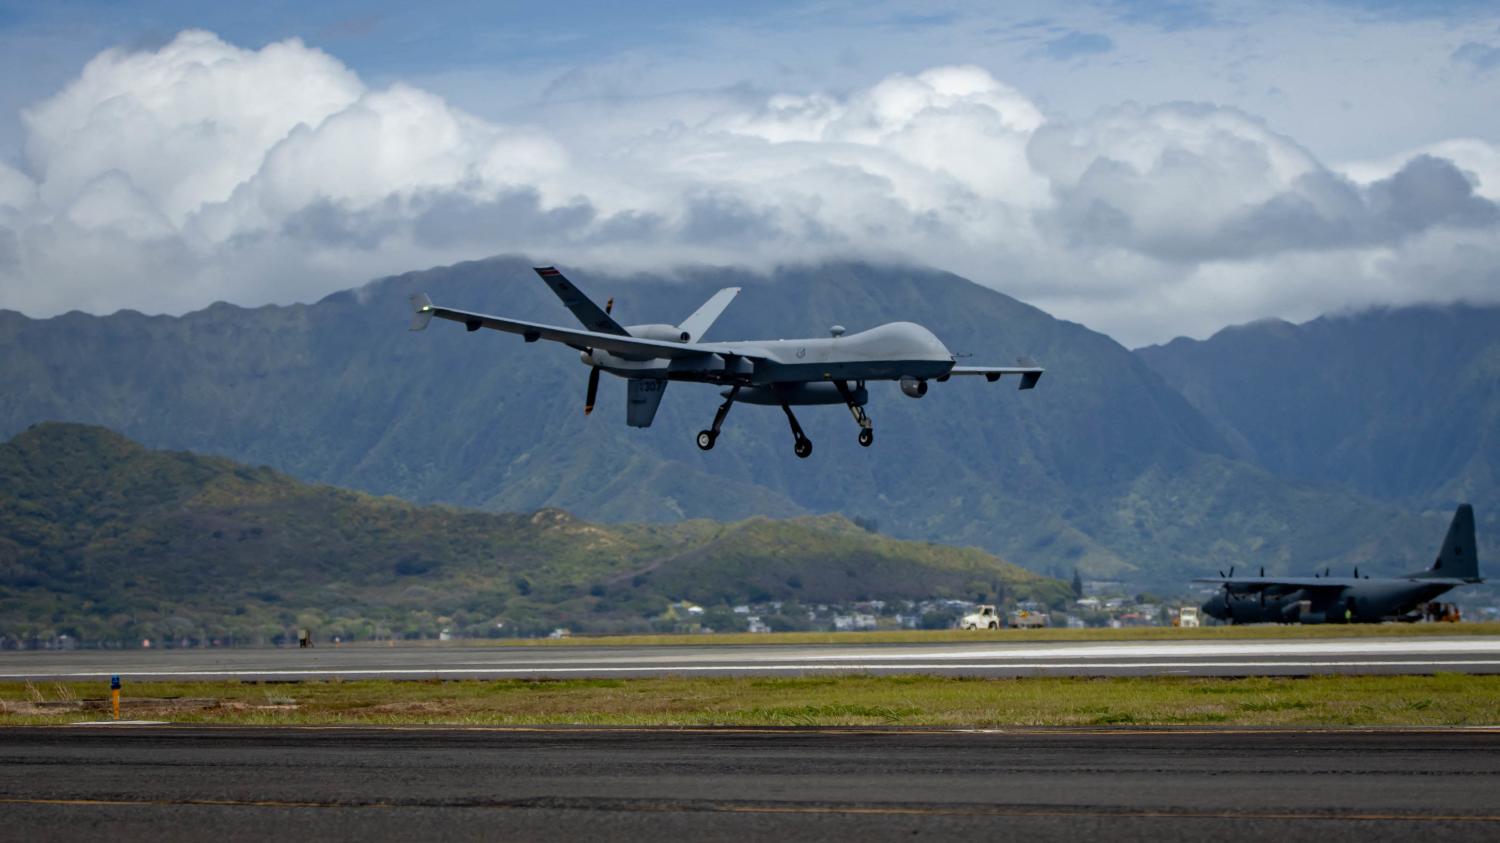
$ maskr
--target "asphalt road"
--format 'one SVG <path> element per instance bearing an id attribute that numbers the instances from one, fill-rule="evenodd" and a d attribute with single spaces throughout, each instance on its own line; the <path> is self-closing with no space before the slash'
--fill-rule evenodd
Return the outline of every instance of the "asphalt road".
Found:
<path id="1" fill-rule="evenodd" d="M 837 730 L 331 729 L 114 726 L 0 729 L 0 826 L 10 840 L 517 839 L 882 839 L 982 834 L 1024 839 L 1353 841 L 1437 839 L 1500 840 L 1500 731 L 1025 730 L 1000 732 Z"/>
<path id="2" fill-rule="evenodd" d="M 494 647 L 452 646 L 122 651 L 0 651 L 0 679 L 96 679 L 116 675 L 138 679 L 237 678 L 241 679 L 590 677 L 685 675 L 793 675 L 830 672 L 907 673 L 985 676 L 1073 675 L 1184 675 L 1217 676 L 1463 672 L 1500 673 L 1500 637 L 1425 637 L 1154 642 L 996 643 L 793 645 Z"/>

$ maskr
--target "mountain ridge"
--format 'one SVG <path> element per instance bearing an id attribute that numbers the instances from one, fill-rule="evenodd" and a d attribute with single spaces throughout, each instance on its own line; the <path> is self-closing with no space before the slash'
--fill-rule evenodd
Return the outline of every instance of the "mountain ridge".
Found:
<path id="1" fill-rule="evenodd" d="M 1422 305 L 1403 308 L 1382 308 L 1320 317 L 1298 325 L 1284 322 L 1232 326 L 1201 342 L 1184 338 L 1136 350 L 1192 403 L 1234 448 L 1237 457 L 1290 479 L 1337 485 L 1381 501 L 1441 509 L 1461 502 L 1493 500 L 1500 481 L 1500 307 Z"/>
<path id="2" fill-rule="evenodd" d="M 654 426 L 640 431 L 623 426 L 624 385 L 606 377 L 594 415 L 581 414 L 586 371 L 570 350 L 486 331 L 470 334 L 447 324 L 409 335 L 407 295 L 425 290 L 440 304 L 559 324 L 572 320 L 522 260 L 501 257 L 383 278 L 310 304 L 249 309 L 221 306 L 180 317 L 57 317 L 61 322 L 0 315 L 0 377 L 25 386 L 0 412 L 0 435 L 43 419 L 64 419 L 113 427 L 153 447 L 181 448 L 274 466 L 297 477 L 423 502 L 447 502 L 499 512 L 558 506 L 604 522 L 838 513 L 877 522 L 892 536 L 977 545 L 1037 570 L 1164 581 L 1253 560 L 1273 570 L 1349 563 L 1373 536 L 1391 551 L 1393 569 L 1424 560 L 1440 514 L 1377 503 L 1355 492 L 1285 481 L 1236 457 L 1236 445 L 1143 358 L 1107 337 L 945 272 L 849 262 L 787 267 L 765 275 L 727 268 L 685 269 L 674 282 L 569 273 L 591 296 L 616 298 L 616 315 L 624 323 L 676 321 L 721 286 L 746 288 L 707 337 L 822 336 L 835 321 L 853 330 L 896 319 L 916 320 L 977 363 L 1005 363 L 1027 354 L 1049 368 L 1038 389 L 1017 393 L 1013 381 L 937 383 L 919 403 L 901 395 L 894 384 L 871 384 L 876 445 L 864 450 L 854 443 L 855 426 L 841 407 L 803 408 L 797 415 L 818 447 L 807 462 L 793 458 L 784 418 L 772 408 L 735 406 L 714 451 L 699 452 L 691 440 L 720 402 L 716 389 L 671 385 Z"/>

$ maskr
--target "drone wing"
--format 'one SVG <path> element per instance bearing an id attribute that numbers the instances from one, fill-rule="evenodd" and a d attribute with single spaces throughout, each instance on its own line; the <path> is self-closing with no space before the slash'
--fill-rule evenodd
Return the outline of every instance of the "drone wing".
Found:
<path id="1" fill-rule="evenodd" d="M 470 331 L 487 328 L 520 335 L 528 342 L 544 339 L 562 343 L 580 350 L 590 348 L 604 350 L 630 359 L 676 359 L 720 353 L 726 350 L 716 345 L 670 342 L 637 338 L 627 335 L 566 328 L 443 307 L 434 305 L 424 292 L 411 296 L 414 315 L 410 330 L 423 330 L 433 317 L 462 323 Z"/>
<path id="2" fill-rule="evenodd" d="M 1005 375 L 1018 375 L 1022 378 L 1018 389 L 1031 389 L 1035 387 L 1045 369 L 1034 365 L 1028 361 L 1021 361 L 1027 365 L 1008 367 L 974 366 L 956 366 L 951 369 L 947 376 L 984 376 L 988 382 L 995 382 Z"/>

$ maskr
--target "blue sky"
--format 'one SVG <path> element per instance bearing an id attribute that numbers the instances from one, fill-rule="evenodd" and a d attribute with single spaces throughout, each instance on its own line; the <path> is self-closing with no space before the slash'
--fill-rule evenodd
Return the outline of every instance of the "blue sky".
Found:
<path id="1" fill-rule="evenodd" d="M 187 310 L 221 297 L 249 304 L 312 298 L 379 273 L 509 249 L 612 266 L 647 248 L 669 261 L 753 262 L 769 251 L 796 260 L 872 251 L 942 265 L 1133 342 L 1208 332 L 1234 321 L 1412 301 L 1488 300 L 1499 279 L 1483 267 L 1500 249 L 1490 217 L 1500 180 L 1500 6 L 1475 2 L 1103 2 L 1074 4 L 953 2 L 565 3 L 0 3 L 0 280 L 0 305 L 43 316 L 73 307 Z M 432 215 L 461 201 L 498 229 L 527 230 L 529 237 L 431 241 Z M 311 164 L 338 151 L 379 147 L 387 185 L 340 183 Z M 428 146 L 391 134 L 397 113 L 452 127 Z M 764 221 L 744 243 L 704 237 L 705 219 L 729 217 Z M 209 95 L 182 80 L 195 62 L 216 78 Z M 186 143 L 177 172 L 149 152 Z M 340 236 L 309 243 L 304 233 L 332 226 Z M 277 100 L 306 119 L 276 122 Z M 213 34 L 205 43 L 182 41 L 185 29 Z M 253 265 L 235 249 L 256 240 Z M 99 280 L 100 264 L 128 277 Z M 1211 205 L 1195 216 L 1174 202 Z M 1450 166 L 1407 165 L 1426 155 Z"/>

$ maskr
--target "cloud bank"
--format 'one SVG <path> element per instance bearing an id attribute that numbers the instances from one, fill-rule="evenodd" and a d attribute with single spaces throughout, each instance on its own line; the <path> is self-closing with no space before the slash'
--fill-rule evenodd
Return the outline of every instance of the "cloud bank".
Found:
<path id="1" fill-rule="evenodd" d="M 1500 299 L 1500 146 L 1460 138 L 1388 160 L 1331 167 L 1251 114 L 1205 103 L 1122 104 L 1077 121 L 1060 120 L 983 69 L 963 65 L 889 76 L 847 93 L 722 90 L 672 97 L 556 102 L 523 126 L 481 120 L 407 83 L 372 89 L 337 60 L 294 39 L 247 51 L 203 31 L 187 31 L 154 52 L 105 51 L 62 91 L 24 112 L 25 160 L 20 168 L 0 164 L 0 305 L 40 317 L 69 310 L 179 312 L 222 299 L 249 305 L 311 299 L 383 274 L 508 251 L 569 265 L 648 271 L 685 263 L 772 264 L 846 257 L 917 261 L 952 270 L 1137 345 L 1271 315 L 1294 318 L 1373 304 Z"/>

